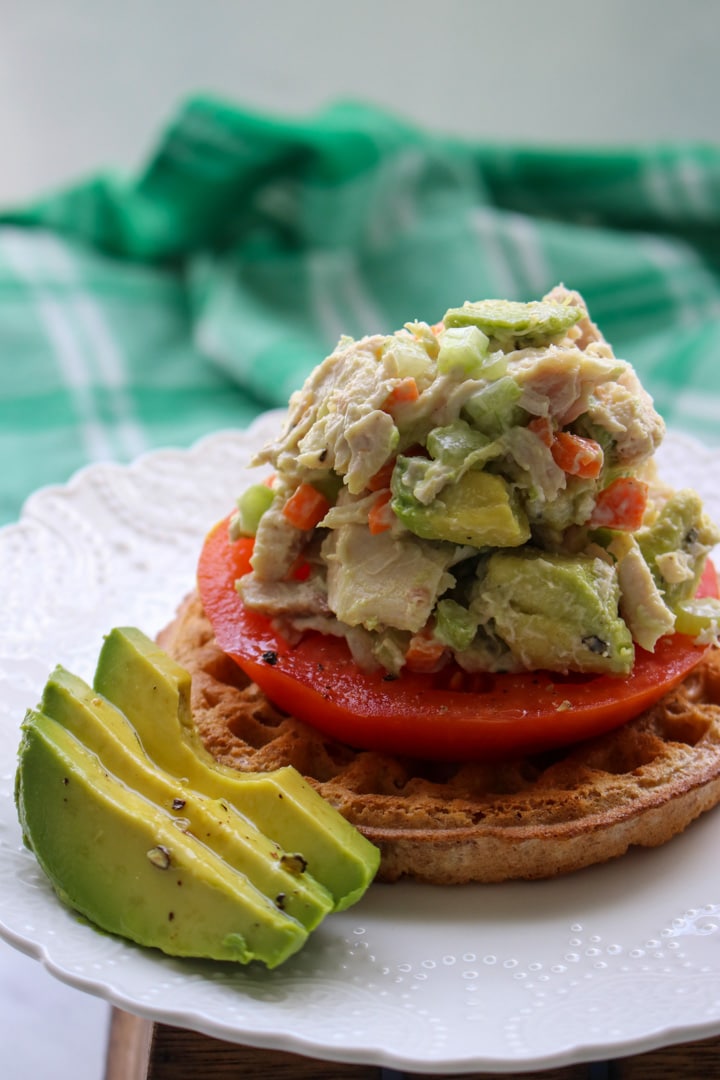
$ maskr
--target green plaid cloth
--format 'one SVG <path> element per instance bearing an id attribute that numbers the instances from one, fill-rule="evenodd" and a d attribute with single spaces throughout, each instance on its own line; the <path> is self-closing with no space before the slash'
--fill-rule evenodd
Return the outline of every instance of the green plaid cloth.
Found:
<path id="1" fill-rule="evenodd" d="M 99 460 L 127 461 L 154 445 L 186 445 L 213 429 L 242 426 L 263 409 L 285 403 L 290 392 L 344 333 L 389 332 L 411 319 L 438 320 L 448 306 L 483 297 L 536 298 L 560 281 L 583 292 L 593 316 L 621 356 L 633 362 L 668 423 L 711 443 L 720 440 L 720 146 L 678 145 L 596 150 L 483 144 L 421 131 L 372 106 L 335 105 L 304 121 L 267 117 L 199 97 L 181 109 L 139 177 L 100 176 L 0 218 L 0 522 L 16 518 L 23 498 L 41 484 L 65 481 L 80 465 Z"/>

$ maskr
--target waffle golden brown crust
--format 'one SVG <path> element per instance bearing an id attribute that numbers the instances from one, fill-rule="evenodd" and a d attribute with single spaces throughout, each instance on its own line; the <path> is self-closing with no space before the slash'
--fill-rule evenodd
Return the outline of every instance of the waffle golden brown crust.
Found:
<path id="1" fill-rule="evenodd" d="M 559 753 L 507 763 L 431 763 L 354 750 L 279 712 L 218 647 L 197 595 L 183 603 L 175 620 L 159 637 L 160 645 L 192 673 L 194 717 L 203 741 L 218 761 L 242 771 L 267 771 L 288 764 L 295 766 L 334 806 L 382 850 L 379 880 L 394 881 L 404 876 L 427 882 L 449 884 L 549 877 L 615 858 L 634 845 L 653 847 L 666 842 L 720 800 L 720 650 L 714 648 L 694 672 L 656 706 L 618 730 Z"/>

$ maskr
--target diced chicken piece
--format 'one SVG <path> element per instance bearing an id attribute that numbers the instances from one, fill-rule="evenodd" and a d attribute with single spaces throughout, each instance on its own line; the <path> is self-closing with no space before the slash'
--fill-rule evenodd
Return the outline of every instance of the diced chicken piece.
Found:
<path id="1" fill-rule="evenodd" d="M 652 398 L 642 385 L 631 365 L 625 365 L 624 369 L 616 380 L 597 387 L 594 397 L 587 410 L 590 420 L 611 433 L 614 437 L 617 460 L 624 466 L 636 466 L 651 457 L 662 441 L 665 431 L 664 422 L 654 407 Z"/>
<path id="2" fill-rule="evenodd" d="M 254 573 L 260 579 L 267 581 L 279 581 L 285 578 L 307 540 L 307 533 L 293 526 L 283 514 L 281 505 L 272 505 L 261 517 L 258 527 L 251 561 Z"/>
<path id="3" fill-rule="evenodd" d="M 646 562 L 634 537 L 627 533 L 616 536 L 608 550 L 618 559 L 617 572 L 620 589 L 620 612 L 631 632 L 634 640 L 643 648 L 651 652 L 660 638 L 674 631 L 675 617 L 665 603 Z"/>
<path id="4" fill-rule="evenodd" d="M 677 584 L 694 579 L 694 559 L 690 553 L 680 550 L 662 553 L 655 556 L 655 563 L 664 581 L 670 584 Z"/>
<path id="5" fill-rule="evenodd" d="M 286 618 L 277 618 L 272 621 L 277 631 L 291 644 L 300 638 L 304 632 L 313 631 L 326 635 L 343 638 L 349 647 L 353 660 L 362 671 L 369 672 L 379 670 L 382 666 L 375 656 L 373 635 L 362 626 L 350 627 L 342 623 L 330 613 L 326 615 L 302 615 Z M 401 663 L 404 658 L 401 653 Z"/>
<path id="6" fill-rule="evenodd" d="M 336 504 L 331 508 L 320 523 L 320 527 L 335 529 L 348 524 L 367 524 L 369 513 L 378 498 L 378 492 L 372 492 L 362 497 L 353 496 L 344 488 L 339 494 Z"/>
<path id="7" fill-rule="evenodd" d="M 311 374 L 301 390 L 292 395 L 286 427 L 279 440 L 264 449 L 255 459 L 255 463 L 270 462 L 279 470 L 292 474 L 298 470 L 333 470 L 344 477 L 351 492 L 359 493 L 394 450 L 399 436 L 393 418 L 382 408 L 389 394 L 400 380 L 392 356 L 385 358 L 382 347 L 386 338 L 377 336 L 357 342 L 346 340 Z"/>
<path id="8" fill-rule="evenodd" d="M 322 578 L 318 575 L 314 575 L 304 581 L 262 581 L 254 572 L 239 579 L 237 587 L 245 605 L 250 609 L 275 616 L 280 615 L 297 617 L 323 615 L 328 613 L 327 595 Z"/>
<path id="9" fill-rule="evenodd" d="M 504 437 L 503 442 L 511 455 L 520 467 L 528 472 L 532 478 L 532 483 L 537 492 L 537 497 L 548 502 L 556 498 L 565 487 L 567 482 L 567 475 L 555 462 L 550 449 L 528 428 L 517 427 L 508 431 Z"/>
<path id="10" fill-rule="evenodd" d="M 352 365 L 355 376 L 368 382 L 367 390 L 374 388 L 377 360 L 385 340 L 381 334 L 356 342 L 350 338 L 341 338 L 335 350 L 312 371 L 301 388 L 293 393 L 290 398 L 287 417 L 282 432 L 277 440 L 265 446 L 253 460 L 257 463 L 277 463 L 279 455 L 284 453 L 293 454 L 321 413 L 327 410 L 327 402 L 336 395 L 343 395 L 343 384 L 347 382 L 347 366 Z"/>
<path id="11" fill-rule="evenodd" d="M 567 289 L 562 283 L 552 289 L 543 299 L 551 302 L 565 304 L 581 308 L 585 313 L 582 319 L 571 328 L 568 335 L 578 348 L 584 351 L 591 343 L 605 343 L 605 338 L 595 323 L 590 319 L 586 303 L 579 292 Z"/>
<path id="12" fill-rule="evenodd" d="M 345 474 L 345 482 L 349 491 L 355 495 L 364 490 L 373 476 L 378 472 L 394 451 L 398 441 L 398 432 L 393 419 L 388 413 L 376 409 L 361 416 L 346 426 L 343 435 L 345 453 L 336 464 L 337 471 Z"/>
<path id="13" fill-rule="evenodd" d="M 425 626 L 437 598 L 453 585 L 456 579 L 446 570 L 454 551 L 424 545 L 411 537 L 396 539 L 390 531 L 373 535 L 364 526 L 346 525 L 332 532 L 324 543 L 322 553 L 327 563 L 328 603 L 339 619 L 351 626 L 363 626 L 371 630 L 386 625 L 416 633 Z"/>
<path id="14" fill-rule="evenodd" d="M 562 427 L 570 423 L 586 411 L 594 393 L 603 385 L 611 385 L 624 368 L 624 364 L 613 357 L 608 358 L 585 353 L 575 346 L 562 344 L 539 349 L 527 349 L 508 355 L 508 372 L 520 385 L 523 392 L 518 404 L 534 415 L 549 415 Z"/>

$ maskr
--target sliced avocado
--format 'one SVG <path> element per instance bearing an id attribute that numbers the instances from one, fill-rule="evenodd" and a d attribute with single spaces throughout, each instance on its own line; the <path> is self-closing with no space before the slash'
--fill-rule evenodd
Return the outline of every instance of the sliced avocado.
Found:
<path id="1" fill-rule="evenodd" d="M 601 560 L 582 555 L 572 556 L 545 553 L 529 547 L 521 552 L 495 552 L 489 557 L 473 608 L 507 644 L 525 668 L 567 671 L 629 673 L 633 666 L 634 650 L 630 631 L 619 614 L 619 586 L 613 566 Z"/>
<path id="2" fill-rule="evenodd" d="M 97 756 L 102 766 L 129 789 L 137 792 L 170 815 L 176 827 L 197 837 L 285 911 L 309 930 L 314 929 L 334 905 L 329 892 L 307 873 L 297 874 L 284 868 L 290 860 L 288 854 L 259 830 L 254 823 L 223 801 L 198 795 L 189 785 L 158 768 L 144 753 L 136 733 L 124 715 L 77 676 L 58 666 L 46 683 L 40 710 L 66 728 L 91 752 Z"/>
<path id="3" fill-rule="evenodd" d="M 449 309 L 442 320 L 446 328 L 476 326 L 492 341 L 496 342 L 506 351 L 528 347 L 540 347 L 563 335 L 584 316 L 584 311 L 580 307 L 548 301 L 534 301 L 527 303 L 504 300 L 486 300 L 475 302 L 466 302 L 462 307 Z"/>
<path id="4" fill-rule="evenodd" d="M 296 770 L 289 766 L 267 773 L 241 773 L 218 764 L 205 748 L 193 722 L 190 699 L 191 676 L 140 630 L 129 627 L 113 629 L 104 640 L 97 666 L 93 687 L 124 713 L 135 729 L 147 756 L 167 773 L 184 778 L 200 794 L 227 801 L 286 851 L 299 853 L 312 876 L 333 895 L 335 910 L 343 910 L 361 898 L 377 871 L 381 853 L 312 788 Z"/>
<path id="5" fill-rule="evenodd" d="M 307 931 L 192 834 L 179 830 L 170 815 L 121 783 L 65 727 L 38 711 L 30 710 L 25 718 L 16 783 L 16 801 L 24 837 L 62 900 L 103 929 L 176 956 L 195 956 L 246 963 L 257 959 L 274 968 L 298 950 L 307 939 Z"/>
<path id="6" fill-rule="evenodd" d="M 456 481 L 448 483 L 436 498 L 427 505 L 421 504 L 404 483 L 404 464 L 407 459 L 399 458 L 392 479 L 392 510 L 408 529 L 423 539 L 440 540 L 477 547 L 515 547 L 524 543 L 531 537 L 526 516 L 514 499 L 510 485 L 501 476 L 477 470 L 469 470 Z"/>
<path id="7" fill-rule="evenodd" d="M 661 510 L 653 524 L 639 530 L 636 536 L 641 551 L 668 606 L 674 610 L 682 603 L 694 596 L 709 551 L 720 539 L 720 531 L 710 520 L 705 512 L 699 495 L 691 489 L 683 489 L 673 493 Z"/>

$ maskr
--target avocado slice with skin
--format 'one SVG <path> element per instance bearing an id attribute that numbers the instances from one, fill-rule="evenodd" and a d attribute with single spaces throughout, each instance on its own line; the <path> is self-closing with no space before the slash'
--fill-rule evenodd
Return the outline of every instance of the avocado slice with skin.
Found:
<path id="1" fill-rule="evenodd" d="M 256 959 L 273 968 L 295 953 L 306 941 L 308 932 L 193 834 L 179 830 L 171 815 L 122 783 L 77 738 L 54 719 L 32 709 L 25 717 L 16 782 L 16 803 L 25 839 L 61 899 L 101 928 L 175 956 L 190 956 L 246 963 Z"/>
<path id="2" fill-rule="evenodd" d="M 197 793 L 187 784 L 154 765 L 144 753 L 136 733 L 124 715 L 80 678 L 58 666 L 45 685 L 40 711 L 58 722 L 99 758 L 101 765 L 129 789 L 137 792 L 170 815 L 176 827 L 199 838 L 237 872 L 245 875 L 252 884 L 308 930 L 314 929 L 334 905 L 329 892 L 308 874 L 295 872 L 296 856 L 290 855 L 262 833 L 255 824 L 221 799 L 210 799 Z"/>
<path id="3" fill-rule="evenodd" d="M 217 763 L 204 746 L 191 716 L 191 675 L 141 631 L 133 627 L 118 627 L 106 636 L 99 656 L 93 688 L 120 709 L 132 724 L 147 756 L 161 769 L 185 780 L 197 793 L 229 803 L 287 852 L 297 852 L 306 863 L 308 872 L 332 894 L 335 910 L 344 910 L 363 896 L 379 867 L 380 852 L 311 787 L 295 768 L 289 766 L 266 773 L 242 773 Z"/>

